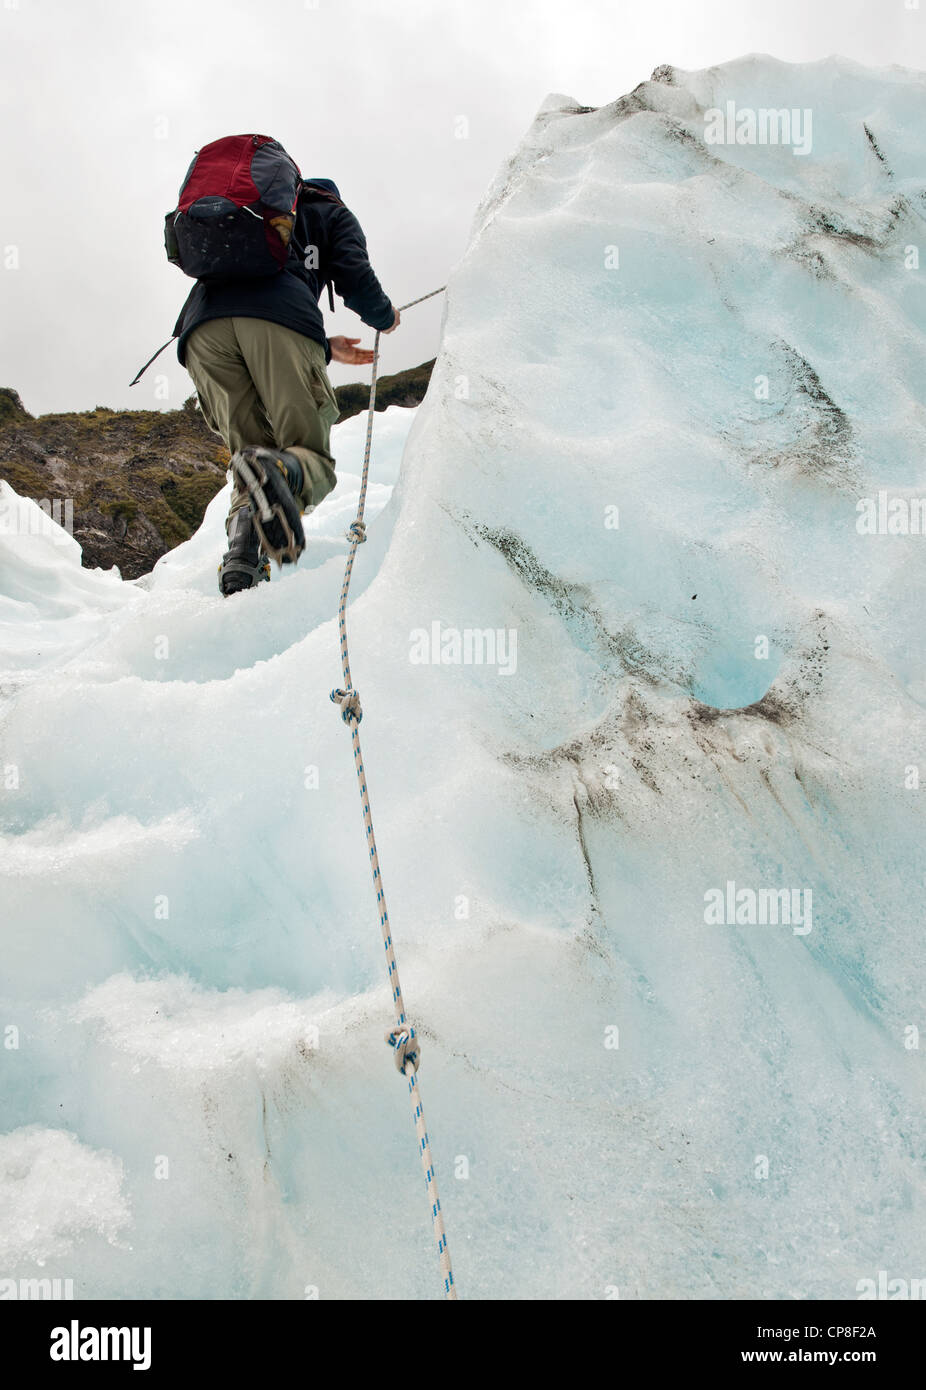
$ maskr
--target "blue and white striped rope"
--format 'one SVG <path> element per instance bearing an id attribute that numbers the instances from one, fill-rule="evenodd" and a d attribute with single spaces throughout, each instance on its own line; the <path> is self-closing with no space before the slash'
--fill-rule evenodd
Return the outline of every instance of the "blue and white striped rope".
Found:
<path id="1" fill-rule="evenodd" d="M 364 508 L 367 491 L 375 401 L 380 333 L 376 331 L 362 477 L 357 515 L 348 532 L 350 543 L 338 612 L 343 688 L 331 691 L 331 700 L 340 706 L 342 718 L 351 730 L 354 760 L 360 789 L 363 817 L 396 1020 L 396 1026 L 386 1033 L 386 1041 L 394 1050 L 396 1066 L 406 1076 L 413 1109 L 413 1117 L 431 1210 L 433 1228 L 437 1244 L 445 1295 L 448 1300 L 458 1300 L 451 1263 L 429 1140 L 424 1118 L 417 1075 L 420 1064 L 420 1047 L 414 1030 L 406 1016 L 379 863 L 359 738 L 359 727 L 362 717 L 359 695 L 352 685 L 349 662 L 346 622 L 348 591 L 357 547 L 365 540 Z M 443 291 L 442 287 L 400 307 L 400 312 Z"/>

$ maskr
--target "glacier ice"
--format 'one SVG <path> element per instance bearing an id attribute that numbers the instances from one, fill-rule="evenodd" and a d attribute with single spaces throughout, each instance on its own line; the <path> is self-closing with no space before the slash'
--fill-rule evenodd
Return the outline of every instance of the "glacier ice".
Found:
<path id="1" fill-rule="evenodd" d="M 458 1286 L 464 1298 L 853 1298 L 860 1278 L 924 1274 L 922 822 L 924 537 L 858 531 L 859 499 L 923 495 L 926 297 L 914 261 L 926 212 L 920 133 L 925 77 L 833 59 L 799 66 L 755 55 L 698 73 L 672 69 L 595 111 L 552 95 L 476 210 L 469 248 L 450 276 L 437 365 L 423 406 L 375 418 L 371 539 L 358 553 L 350 615 L 352 670 L 366 712 L 361 733 L 403 989 L 423 1042 L 422 1087 Z M 335 429 L 342 485 L 311 519 L 306 560 L 257 592 L 223 602 L 213 592 L 227 498 L 219 494 L 198 533 L 138 582 L 80 568 L 75 546 L 20 522 L 0 527 L 4 896 L 0 1209 L 16 1212 L 0 1278 L 54 1271 L 86 1297 L 432 1298 L 441 1294 L 405 1093 L 381 1038 L 391 1019 L 349 743 L 327 693 L 339 680 L 335 611 L 362 447 L 362 417 Z M 814 150 L 705 143 L 705 112 L 726 103 L 813 110 Z M 727 887 L 812 891 L 813 928 L 802 936 L 783 923 L 704 921 L 705 893 Z M 505 678 L 489 660 L 410 660 L 412 641 L 439 632 L 517 634 L 517 670 Z M 3 487 L 0 509 L 21 519 L 32 505 Z"/>

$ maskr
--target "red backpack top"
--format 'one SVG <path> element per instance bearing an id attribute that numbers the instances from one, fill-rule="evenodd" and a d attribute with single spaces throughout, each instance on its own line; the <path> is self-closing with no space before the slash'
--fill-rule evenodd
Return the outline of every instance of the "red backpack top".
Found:
<path id="1" fill-rule="evenodd" d="M 248 278 L 273 274 L 283 268 L 288 257 L 301 181 L 300 169 L 279 143 L 270 136 L 252 134 L 225 137 L 208 144 L 196 153 L 181 187 L 178 205 L 165 219 L 165 243 L 168 259 L 193 278 L 206 280 Z"/>

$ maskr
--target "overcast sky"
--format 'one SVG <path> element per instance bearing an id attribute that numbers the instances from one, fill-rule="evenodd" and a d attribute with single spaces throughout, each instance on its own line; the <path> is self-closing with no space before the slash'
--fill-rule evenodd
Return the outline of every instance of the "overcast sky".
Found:
<path id="1" fill-rule="evenodd" d="M 0 181 L 0 384 L 15 387 L 32 413 L 91 408 L 96 405 L 177 408 L 193 388 L 170 347 L 131 392 L 127 385 L 142 362 L 168 337 L 191 282 L 165 260 L 161 226 L 194 150 L 221 135 L 254 130 L 278 137 L 308 175 L 333 177 L 366 231 L 372 262 L 388 295 L 399 305 L 442 284 L 465 248 L 474 209 L 502 161 L 512 152 L 548 93 L 564 93 L 586 106 L 608 103 L 631 89 L 661 63 L 697 70 L 755 51 L 801 62 L 837 53 L 870 64 L 926 68 L 926 0 L 530 0 L 0 0 L 0 105 L 3 111 L 4 155 Z M 399 331 L 382 341 L 382 371 L 395 371 L 435 355 L 443 297 L 410 311 Z M 373 334 L 339 304 L 327 331 L 358 335 L 371 347 Z M 333 382 L 368 379 L 368 370 L 332 365 Z M 468 138 L 456 137 L 465 116 Z"/>

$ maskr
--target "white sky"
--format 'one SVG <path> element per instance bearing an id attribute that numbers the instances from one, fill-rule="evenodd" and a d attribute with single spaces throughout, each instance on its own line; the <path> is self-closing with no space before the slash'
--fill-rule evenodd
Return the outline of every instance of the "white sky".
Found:
<path id="1" fill-rule="evenodd" d="M 274 135 L 289 149 L 306 176 L 331 176 L 365 228 L 373 265 L 391 299 L 400 304 L 440 285 L 465 248 L 474 209 L 502 161 L 513 151 L 548 92 L 566 93 L 585 105 L 602 105 L 630 90 L 662 62 L 697 70 L 755 51 L 790 61 L 814 60 L 836 53 L 870 64 L 926 68 L 926 0 L 590 0 L 0 0 L 0 110 L 3 116 L 4 157 L 0 180 L 0 384 L 15 387 L 32 413 L 110 406 L 176 408 L 194 388 L 170 347 L 131 392 L 127 384 L 143 361 L 168 337 L 191 282 L 165 260 L 161 226 L 194 150 L 217 136 L 251 130 Z M 381 371 L 396 371 L 435 355 L 443 296 L 410 311 L 399 331 L 382 341 Z M 340 306 L 326 327 L 372 344 L 373 333 Z M 331 366 L 334 383 L 368 378 L 368 369 Z M 462 114 L 468 120 L 468 139 L 455 138 L 455 122 Z M 169 395 L 157 397 L 159 377 Z"/>

